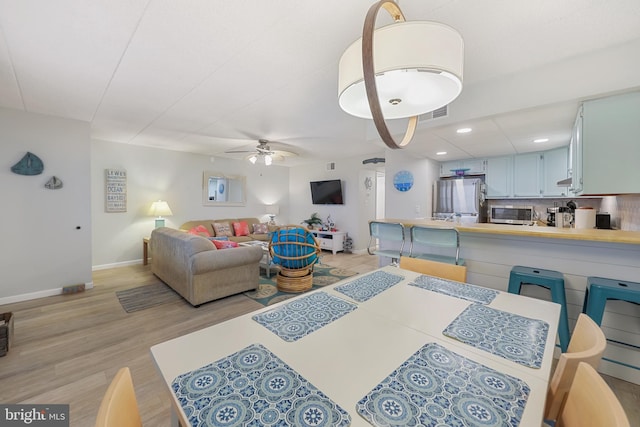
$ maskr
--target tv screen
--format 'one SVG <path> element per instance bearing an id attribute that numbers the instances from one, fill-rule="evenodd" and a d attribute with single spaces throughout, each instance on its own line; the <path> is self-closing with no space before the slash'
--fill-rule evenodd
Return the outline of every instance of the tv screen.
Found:
<path id="1" fill-rule="evenodd" d="M 342 189 L 341 180 L 327 180 L 321 181 L 310 182 L 312 201 L 313 204 L 344 204 Z"/>

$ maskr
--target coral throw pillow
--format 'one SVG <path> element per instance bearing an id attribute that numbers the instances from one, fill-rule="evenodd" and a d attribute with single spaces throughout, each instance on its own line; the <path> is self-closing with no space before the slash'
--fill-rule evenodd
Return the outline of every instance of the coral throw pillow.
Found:
<path id="1" fill-rule="evenodd" d="M 235 235 L 236 236 L 247 236 L 250 234 L 249 227 L 246 221 L 243 221 L 239 222 L 233 222 L 232 224 L 234 229 Z"/>
<path id="2" fill-rule="evenodd" d="M 253 224 L 253 230 L 255 234 L 266 234 L 269 232 L 268 225 L 267 223 L 255 223 L 257 224 Z"/>
<path id="3" fill-rule="evenodd" d="M 230 241 L 212 240 L 212 242 L 218 250 L 219 249 L 224 249 L 238 247 L 238 243 L 236 242 Z"/>
<path id="4" fill-rule="evenodd" d="M 199 226 L 194 227 L 189 230 L 188 229 L 188 233 L 205 237 L 209 237 L 211 236 L 209 232 L 206 227 L 202 225 L 197 225 Z"/>
<path id="5" fill-rule="evenodd" d="M 213 223 L 213 228 L 215 232 L 216 236 L 226 236 L 230 237 L 233 236 L 233 233 L 230 226 L 228 222 L 224 222 L 222 223 Z"/>

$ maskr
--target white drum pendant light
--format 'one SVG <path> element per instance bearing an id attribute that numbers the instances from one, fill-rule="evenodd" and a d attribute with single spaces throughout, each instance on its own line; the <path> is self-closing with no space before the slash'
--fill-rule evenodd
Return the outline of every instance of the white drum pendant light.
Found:
<path id="1" fill-rule="evenodd" d="M 450 103 L 459 95 L 462 89 L 464 53 L 464 43 L 462 37 L 455 29 L 442 23 L 427 21 L 406 21 L 399 7 L 394 1 L 382 0 L 371 7 L 366 16 L 362 37 L 346 49 L 339 62 L 339 105 L 344 111 L 357 117 L 373 119 L 379 134 L 386 145 L 393 149 L 403 147 L 411 141 L 417 124 L 417 116 L 427 113 Z M 410 118 L 405 136 L 399 144 L 395 142 L 386 125 L 385 119 Z M 391 15 L 396 23 L 374 30 L 377 14 L 381 6 Z"/>

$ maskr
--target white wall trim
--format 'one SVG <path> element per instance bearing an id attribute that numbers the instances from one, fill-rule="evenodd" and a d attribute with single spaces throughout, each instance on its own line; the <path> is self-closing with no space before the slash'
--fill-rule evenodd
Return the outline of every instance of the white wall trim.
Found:
<path id="1" fill-rule="evenodd" d="M 96 271 L 113 268 L 122 267 L 144 263 L 142 259 L 137 259 L 139 260 L 132 260 L 114 263 L 105 264 L 92 266 L 92 271 Z"/>
<path id="2" fill-rule="evenodd" d="M 23 294 L 0 298 L 0 305 L 2 305 L 20 302 L 36 299 L 63 294 L 63 288 L 53 288 L 55 289 L 42 290 L 40 291 Z M 85 283 L 85 290 L 92 289 L 93 287 L 93 281 Z"/>

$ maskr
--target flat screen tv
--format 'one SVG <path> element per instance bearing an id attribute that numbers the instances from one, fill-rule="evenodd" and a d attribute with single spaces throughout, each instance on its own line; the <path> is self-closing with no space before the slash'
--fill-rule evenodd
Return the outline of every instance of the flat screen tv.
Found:
<path id="1" fill-rule="evenodd" d="M 310 182 L 312 201 L 313 204 L 344 204 L 342 189 L 341 180 L 327 180 L 321 181 Z"/>

